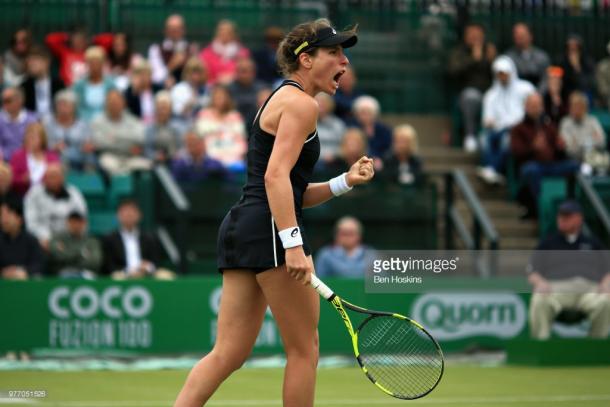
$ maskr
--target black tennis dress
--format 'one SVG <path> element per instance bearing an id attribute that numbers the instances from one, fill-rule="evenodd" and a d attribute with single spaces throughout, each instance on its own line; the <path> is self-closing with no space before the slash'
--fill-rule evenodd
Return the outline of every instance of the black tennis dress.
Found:
<path id="1" fill-rule="evenodd" d="M 268 202 L 265 186 L 264 177 L 275 140 L 274 136 L 262 130 L 260 126 L 260 118 L 268 102 L 279 89 L 285 86 L 293 86 L 303 90 L 299 83 L 286 79 L 270 96 L 260 110 L 253 124 L 253 128 L 248 141 L 247 166 L 247 180 L 241 197 L 238 203 L 234 205 L 225 217 L 220 227 L 217 242 L 218 268 L 221 272 L 225 269 L 249 269 L 257 273 L 285 264 L 285 253 Z M 301 230 L 305 255 L 310 255 L 311 253 L 303 226 L 302 217 L 303 196 L 320 153 L 320 142 L 316 131 L 306 137 L 306 139 L 297 161 L 290 173 L 293 196 L 284 198 L 294 200 L 297 223 Z"/>

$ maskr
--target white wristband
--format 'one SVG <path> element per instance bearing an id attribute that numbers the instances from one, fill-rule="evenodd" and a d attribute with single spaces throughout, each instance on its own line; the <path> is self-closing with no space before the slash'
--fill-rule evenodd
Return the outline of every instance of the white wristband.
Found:
<path id="1" fill-rule="evenodd" d="M 339 196 L 345 193 L 350 191 L 354 187 L 350 187 L 347 183 L 347 172 L 329 180 L 329 184 L 331 191 L 335 196 Z"/>
<path id="2" fill-rule="evenodd" d="M 293 247 L 302 246 L 303 242 L 299 226 L 289 228 L 279 231 L 279 236 L 282 242 L 284 249 L 293 248 Z"/>

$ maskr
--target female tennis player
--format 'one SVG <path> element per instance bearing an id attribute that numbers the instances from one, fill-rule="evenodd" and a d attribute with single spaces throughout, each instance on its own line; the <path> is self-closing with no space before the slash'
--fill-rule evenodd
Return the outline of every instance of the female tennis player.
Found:
<path id="1" fill-rule="evenodd" d="M 320 143 L 316 130 L 318 106 L 314 96 L 321 91 L 333 95 L 349 62 L 342 49 L 356 45 L 357 39 L 355 29 L 338 33 L 326 19 L 296 25 L 280 44 L 277 54 L 280 67 L 287 78 L 270 96 L 258 112 L 249 141 L 248 162 L 248 178 L 240 200 L 225 217 L 219 230 L 218 243 L 218 266 L 223 275 L 223 290 L 219 313 L 216 342 L 212 351 L 192 369 L 175 403 L 174 407 L 201 407 L 226 378 L 242 365 L 251 352 L 264 318 L 266 307 L 270 307 L 280 332 L 287 359 L 283 388 L 283 406 L 298 407 L 313 407 L 318 348 L 319 295 L 309 285 L 310 275 L 313 271 L 311 252 L 303 230 L 302 209 L 315 206 L 348 191 L 355 185 L 367 182 L 374 176 L 372 160 L 364 156 L 345 173 L 324 183 L 308 183 L 319 155 Z"/>

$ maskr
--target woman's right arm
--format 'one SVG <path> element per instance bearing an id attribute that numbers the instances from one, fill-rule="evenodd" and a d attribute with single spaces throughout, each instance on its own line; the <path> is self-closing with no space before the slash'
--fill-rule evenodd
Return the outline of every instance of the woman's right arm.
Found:
<path id="1" fill-rule="evenodd" d="M 281 114 L 274 144 L 265 175 L 265 186 L 270 208 L 276 225 L 279 231 L 293 229 L 298 227 L 295 211 L 292 186 L 290 180 L 290 173 L 299 157 L 307 135 L 314 131 L 316 125 L 318 109 L 317 104 L 314 100 L 304 95 L 296 95 L 287 101 L 286 106 Z M 308 283 L 311 267 L 304 254 L 302 244 L 285 250 L 286 270 L 295 278 L 304 283 Z"/>

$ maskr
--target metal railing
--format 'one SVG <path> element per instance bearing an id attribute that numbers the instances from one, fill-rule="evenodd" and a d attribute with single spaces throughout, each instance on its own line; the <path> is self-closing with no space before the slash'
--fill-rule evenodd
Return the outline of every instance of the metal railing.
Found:
<path id="1" fill-rule="evenodd" d="M 452 249 L 455 247 L 454 240 L 454 232 L 458 235 L 467 249 L 474 250 L 478 250 L 483 249 L 483 237 L 488 243 L 488 248 L 496 251 L 499 247 L 499 235 L 494 226 L 486 211 L 481 204 L 479 199 L 463 171 L 458 169 L 455 169 L 445 175 L 445 249 Z M 472 216 L 472 231 L 469 230 L 454 204 L 455 202 L 455 192 L 456 188 L 461 193 Z"/>
<path id="2" fill-rule="evenodd" d="M 590 179 L 579 173 L 576 177 L 571 177 L 567 178 L 568 187 L 567 191 L 570 198 L 577 198 L 577 191 L 581 193 L 579 196 L 581 202 L 591 207 L 592 210 L 595 217 L 595 226 L 600 227 L 605 233 L 608 242 L 610 239 L 610 213 L 602 201 L 598 193 L 595 189 Z M 586 231 L 591 232 L 591 225 L 585 222 Z"/>
<path id="3" fill-rule="evenodd" d="M 175 230 L 176 242 L 174 243 L 166 228 L 162 226 L 158 228 L 158 235 L 172 261 L 179 264 L 180 273 L 185 274 L 188 270 L 187 249 L 187 224 L 188 220 L 187 213 L 190 209 L 190 203 L 180 187 L 175 181 L 172 175 L 165 165 L 155 166 L 154 172 L 162 188 L 179 214 L 175 219 Z"/>

